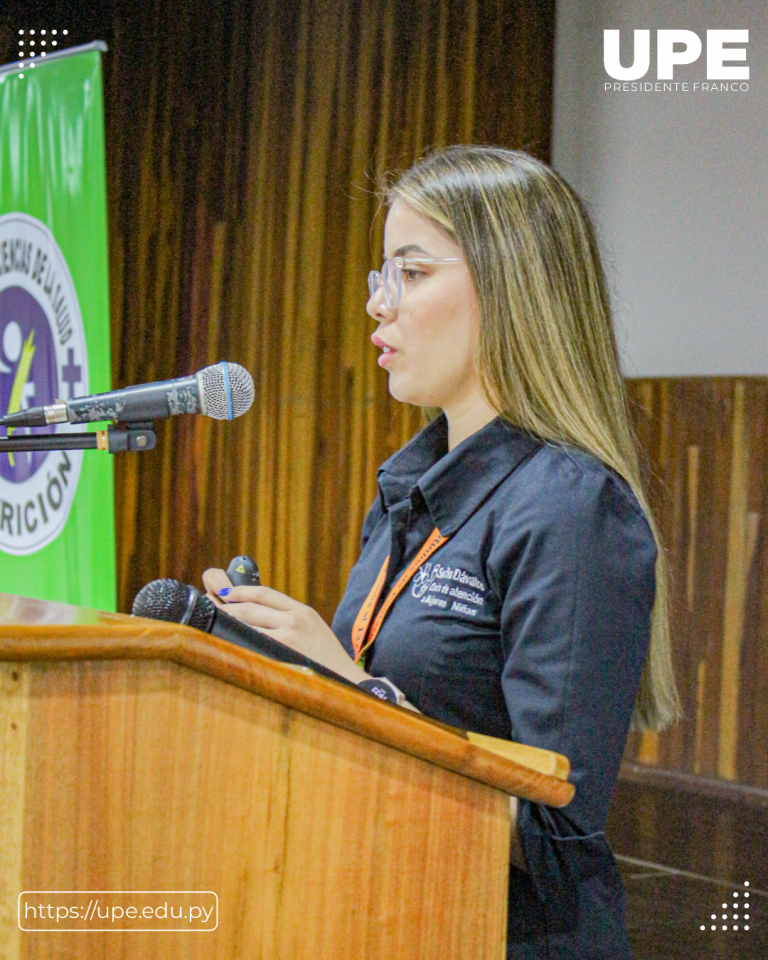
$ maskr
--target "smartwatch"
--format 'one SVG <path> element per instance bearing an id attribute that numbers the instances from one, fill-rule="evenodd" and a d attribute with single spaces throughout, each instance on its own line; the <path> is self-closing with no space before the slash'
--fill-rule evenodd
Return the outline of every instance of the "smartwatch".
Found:
<path id="1" fill-rule="evenodd" d="M 397 688 L 392 682 L 385 678 L 367 678 L 357 684 L 358 688 L 382 700 L 387 701 L 396 705 L 401 705 L 405 703 L 406 698 L 402 691 Z"/>

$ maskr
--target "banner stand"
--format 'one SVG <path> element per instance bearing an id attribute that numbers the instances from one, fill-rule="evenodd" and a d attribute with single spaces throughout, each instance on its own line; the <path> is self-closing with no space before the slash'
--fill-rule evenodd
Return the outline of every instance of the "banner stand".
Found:
<path id="1" fill-rule="evenodd" d="M 0 377 L 0 418 L 34 407 L 110 390 L 110 345 L 106 187 L 101 61 L 106 44 L 97 42 L 0 67 Z M 113 469 L 110 457 L 84 457 L 83 449 L 100 445 L 90 425 L 65 425 L 78 439 L 64 437 L 55 423 L 44 427 L 0 427 L 0 591 L 106 610 L 116 609 Z"/>

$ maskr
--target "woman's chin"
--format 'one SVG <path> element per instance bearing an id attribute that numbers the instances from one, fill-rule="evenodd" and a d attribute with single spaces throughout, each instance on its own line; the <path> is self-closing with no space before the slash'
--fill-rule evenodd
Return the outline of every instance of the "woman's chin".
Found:
<path id="1" fill-rule="evenodd" d="M 391 374 L 390 374 L 388 387 L 390 395 L 397 401 L 417 406 L 429 406 L 429 401 L 424 398 L 424 390 L 420 391 L 412 385 L 406 383 Z"/>

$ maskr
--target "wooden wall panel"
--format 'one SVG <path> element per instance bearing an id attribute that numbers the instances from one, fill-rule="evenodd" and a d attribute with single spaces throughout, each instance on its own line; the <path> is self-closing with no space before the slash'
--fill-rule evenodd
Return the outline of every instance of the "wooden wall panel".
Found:
<path id="1" fill-rule="evenodd" d="M 768 378 L 711 378 L 632 380 L 627 383 L 638 434 L 645 457 L 648 482 L 670 560 L 672 575 L 672 616 L 675 665 L 684 711 L 683 721 L 662 735 L 632 736 L 624 759 L 668 770 L 768 789 L 768 622 L 768 539 L 765 532 L 768 509 Z"/>
<path id="2" fill-rule="evenodd" d="M 106 24 L 105 92 L 110 220 L 114 380 L 116 386 L 185 374 L 224 357 L 241 363 L 255 375 L 257 400 L 249 414 L 229 425 L 191 417 L 161 424 L 159 447 L 147 457 L 121 458 L 117 464 L 119 609 L 127 610 L 141 585 L 161 575 L 199 583 L 202 570 L 246 551 L 259 560 L 264 581 L 316 606 L 330 619 L 358 553 L 361 522 L 375 493 L 375 468 L 419 427 L 419 411 L 392 402 L 369 337 L 375 326 L 365 313 L 367 272 L 381 261 L 382 229 L 373 182 L 382 171 L 409 165 L 431 146 L 474 140 L 526 148 L 546 159 L 549 151 L 554 3 L 428 0 L 415 6 L 402 0 L 300 0 L 291 4 L 230 0 L 213 6 L 192 0 L 169 6 L 155 0 L 143 8 L 117 0 Z"/>

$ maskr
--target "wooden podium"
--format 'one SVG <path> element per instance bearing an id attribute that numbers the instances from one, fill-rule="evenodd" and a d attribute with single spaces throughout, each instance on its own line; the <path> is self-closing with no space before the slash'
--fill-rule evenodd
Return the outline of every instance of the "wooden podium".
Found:
<path id="1" fill-rule="evenodd" d="M 0 959 L 30 958 L 186 958 L 264 960 L 501 960 L 504 955 L 509 846 L 509 793 L 561 807 L 573 796 L 565 759 L 498 741 L 479 741 L 306 671 L 283 665 L 189 628 L 0 594 L 0 857 Z M 133 891 L 140 908 L 145 891 L 208 891 L 206 904 L 218 898 L 217 927 L 122 926 L 103 919 L 49 922 L 47 931 L 19 917 L 19 895 L 26 891 L 102 892 L 105 903 L 122 891 Z"/>

